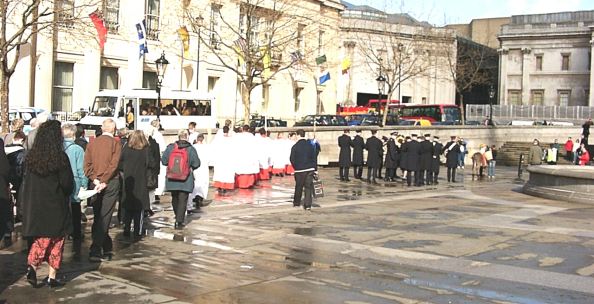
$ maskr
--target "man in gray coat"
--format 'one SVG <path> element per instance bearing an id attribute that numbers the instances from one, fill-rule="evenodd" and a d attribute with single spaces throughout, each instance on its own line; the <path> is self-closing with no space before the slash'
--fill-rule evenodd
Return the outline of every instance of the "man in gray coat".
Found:
<path id="1" fill-rule="evenodd" d="M 183 129 L 178 132 L 178 141 L 168 145 L 162 156 L 162 164 L 167 167 L 167 174 L 165 186 L 165 191 L 171 192 L 172 200 L 172 206 L 175 214 L 176 220 L 174 227 L 176 229 L 182 229 L 185 225 L 185 217 L 187 209 L 187 203 L 189 195 L 193 190 L 194 186 L 194 181 L 193 170 L 194 170 L 200 167 L 200 160 L 196 151 L 188 141 L 189 135 L 187 130 Z M 169 159 L 174 151 L 176 155 L 180 155 L 176 151 L 181 149 L 187 153 L 186 158 L 188 163 L 183 165 L 189 167 L 190 169 L 186 178 L 184 179 L 172 178 L 170 174 L 171 172 L 170 168 L 176 165 L 169 166 L 170 161 L 174 162 L 178 161 L 177 156 L 174 157 L 177 159 Z"/>

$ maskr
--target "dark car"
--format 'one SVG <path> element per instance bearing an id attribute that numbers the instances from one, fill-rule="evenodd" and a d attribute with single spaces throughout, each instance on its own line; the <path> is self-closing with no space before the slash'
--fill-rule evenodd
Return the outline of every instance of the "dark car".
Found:
<path id="1" fill-rule="evenodd" d="M 255 116 L 257 117 L 252 117 L 249 123 L 249 126 L 254 128 L 269 127 L 287 127 L 287 122 L 283 120 L 277 119 L 271 117 L 259 116 Z M 236 124 L 241 126 L 244 125 L 244 121 L 242 120 Z"/>
<path id="2" fill-rule="evenodd" d="M 372 116 L 374 115 L 372 114 L 351 114 L 353 115 L 349 115 L 345 116 L 346 121 L 347 119 L 347 124 L 350 126 L 360 126 L 365 118 Z"/>
<path id="3" fill-rule="evenodd" d="M 296 122 L 293 126 L 314 126 L 314 121 L 317 126 L 348 126 L 346 119 L 342 116 L 336 115 L 305 115 L 301 120 Z"/>
<path id="4" fill-rule="evenodd" d="M 371 115 L 365 117 L 362 121 L 360 125 L 362 126 L 379 125 L 382 120 L 383 120 L 383 116 Z M 398 125 L 399 120 L 397 116 L 395 115 L 388 115 L 386 118 L 386 125 Z"/>

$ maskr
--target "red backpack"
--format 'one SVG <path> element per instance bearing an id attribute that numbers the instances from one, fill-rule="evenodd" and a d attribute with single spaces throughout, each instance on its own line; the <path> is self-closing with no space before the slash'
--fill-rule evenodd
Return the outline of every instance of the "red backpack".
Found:
<path id="1" fill-rule="evenodd" d="M 189 157 L 188 152 L 186 148 L 179 148 L 177 144 L 174 144 L 174 148 L 170 154 L 168 163 L 167 168 L 166 177 L 171 180 L 178 181 L 185 181 L 188 177 L 191 171 L 189 163 Z"/>

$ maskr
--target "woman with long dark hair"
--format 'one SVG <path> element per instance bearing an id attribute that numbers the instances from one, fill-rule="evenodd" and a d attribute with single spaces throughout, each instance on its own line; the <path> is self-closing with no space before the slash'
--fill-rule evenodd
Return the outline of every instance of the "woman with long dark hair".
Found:
<path id="1" fill-rule="evenodd" d="M 127 143 L 123 148 L 119 164 L 119 168 L 123 173 L 124 178 L 123 185 L 123 191 L 122 207 L 124 210 L 124 236 L 130 236 L 132 220 L 134 223 L 134 237 L 142 236 L 142 225 L 144 211 L 150 209 L 149 194 L 149 190 L 147 186 L 147 174 L 150 169 L 158 164 L 151 164 L 149 157 L 149 144 L 143 132 L 138 130 L 131 133 Z"/>
<path id="2" fill-rule="evenodd" d="M 52 288 L 65 285 L 56 279 L 56 274 L 61 264 L 65 236 L 70 233 L 71 226 L 69 198 L 73 190 L 73 175 L 69 161 L 63 147 L 63 139 L 60 121 L 47 121 L 38 128 L 37 135 L 31 150 L 27 154 L 25 161 L 25 173 L 20 195 L 23 211 L 23 236 L 32 239 L 32 244 L 28 257 L 27 280 L 32 286 L 37 287 L 36 269 L 45 261 L 49 264 L 49 276 L 42 282 Z"/>

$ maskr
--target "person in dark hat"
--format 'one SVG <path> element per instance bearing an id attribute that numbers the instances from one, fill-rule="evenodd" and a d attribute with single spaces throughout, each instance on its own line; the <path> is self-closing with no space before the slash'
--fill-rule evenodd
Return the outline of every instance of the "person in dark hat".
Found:
<path id="1" fill-rule="evenodd" d="M 345 129 L 343 134 L 338 138 L 338 145 L 340 149 L 339 154 L 339 161 L 338 159 L 340 181 L 349 181 L 349 169 L 351 165 L 351 153 L 352 141 L 349 135 L 350 130 Z"/>
<path id="2" fill-rule="evenodd" d="M 386 143 L 386 149 L 387 149 L 385 157 L 385 165 L 386 171 L 384 181 L 394 181 L 396 176 L 396 171 L 398 167 L 399 156 L 399 152 L 396 143 L 397 132 L 392 132 Z"/>
<path id="3" fill-rule="evenodd" d="M 430 140 L 432 135 L 426 134 L 420 139 L 420 177 L 419 181 L 421 185 L 431 185 L 432 181 L 431 179 L 431 175 L 430 171 L 433 152 L 433 146 Z"/>
<path id="4" fill-rule="evenodd" d="M 412 134 L 411 139 L 405 146 L 403 150 L 406 154 L 406 162 L 405 167 L 407 171 L 406 177 L 408 186 L 411 186 L 412 182 L 412 176 L 414 172 L 414 186 L 420 186 L 420 178 L 419 174 L 420 164 L 420 144 L 418 141 L 416 134 Z"/>
<path id="5" fill-rule="evenodd" d="M 458 143 L 457 136 L 451 136 L 451 141 L 447 143 L 444 147 L 442 151 L 445 154 L 446 158 L 447 174 L 447 178 L 448 182 L 456 182 L 456 169 L 458 165 L 458 160 L 460 152 L 460 146 Z"/>
<path id="6" fill-rule="evenodd" d="M 356 130 L 356 134 L 354 138 L 353 138 L 351 142 L 353 150 L 352 159 L 352 164 L 354 168 L 354 179 L 362 179 L 362 176 L 364 160 L 363 152 L 365 147 L 365 142 L 361 134 L 361 130 Z"/>
<path id="7" fill-rule="evenodd" d="M 443 147 L 443 146 L 440 142 L 438 136 L 434 136 L 432 145 L 433 149 L 431 166 L 431 170 L 430 171 L 431 175 L 430 180 L 432 180 L 433 184 L 438 184 L 438 177 L 440 170 L 440 157 L 442 153 Z"/>
<path id="8" fill-rule="evenodd" d="M 372 137 L 368 138 L 365 144 L 365 148 L 368 152 L 367 159 L 367 168 L 368 166 L 367 175 L 367 182 L 370 183 L 377 184 L 376 178 L 378 177 L 378 170 L 381 166 L 383 154 L 383 144 L 381 140 L 376 137 L 377 130 L 371 130 Z"/>

